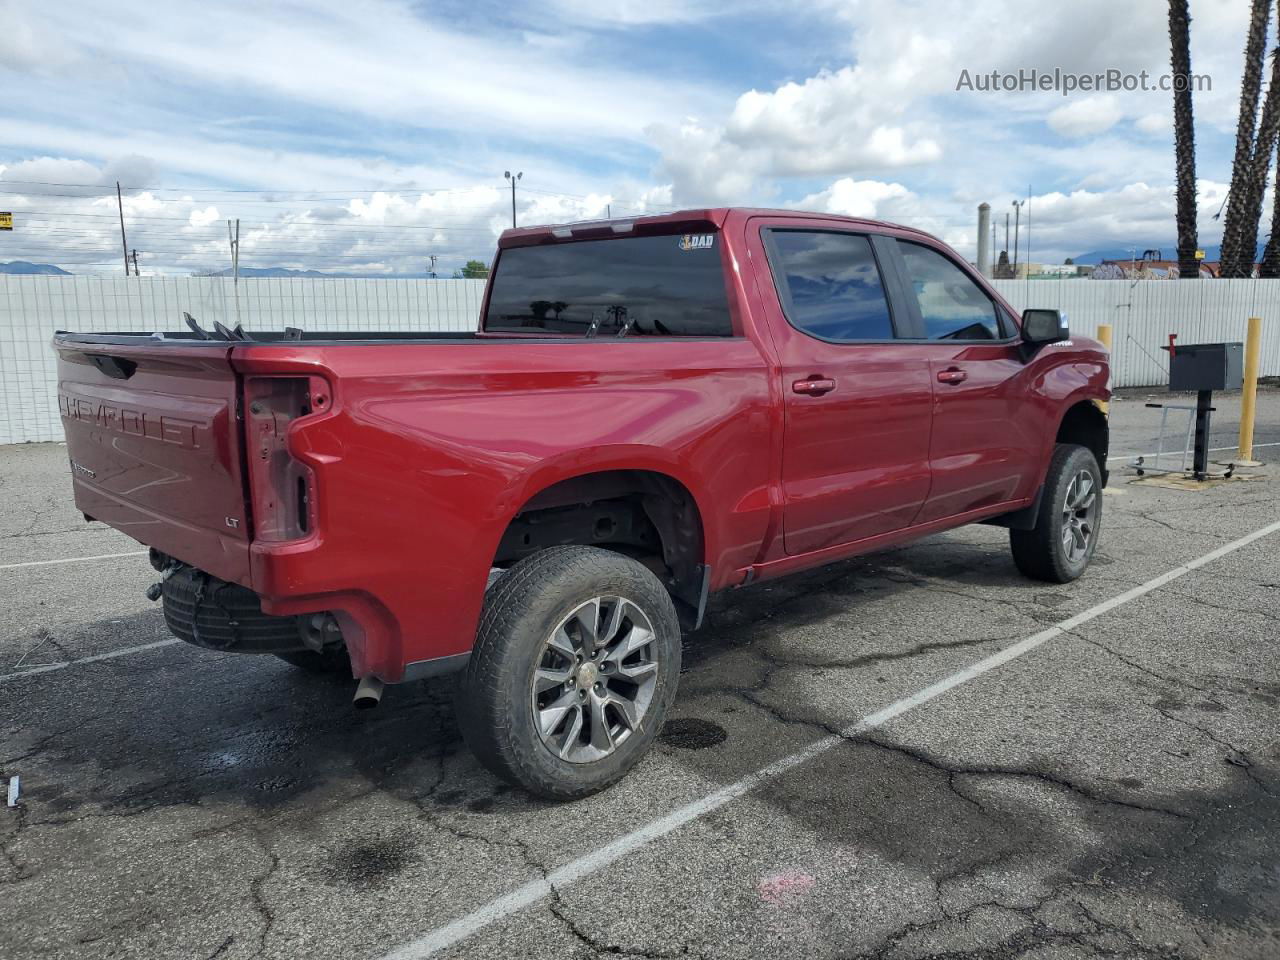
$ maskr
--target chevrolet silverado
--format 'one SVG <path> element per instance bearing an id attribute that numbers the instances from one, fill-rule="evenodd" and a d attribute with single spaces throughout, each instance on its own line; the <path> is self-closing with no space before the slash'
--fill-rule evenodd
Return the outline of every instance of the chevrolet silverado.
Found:
<path id="1" fill-rule="evenodd" d="M 975 521 L 1008 526 L 1015 566 L 1032 578 L 1065 583 L 1085 571 L 1098 541 L 1107 450 L 1108 355 L 1098 342 L 1070 334 L 1056 310 L 1015 311 L 962 259 L 935 238 L 904 226 L 795 211 L 713 209 L 504 232 L 475 333 L 258 332 L 189 320 L 179 332 L 56 335 L 60 401 L 77 509 L 149 546 L 167 625 L 182 640 L 216 650 L 274 654 L 304 669 L 352 674 L 360 703 L 377 702 L 383 685 L 452 674 L 463 736 L 488 768 L 542 796 L 580 797 L 616 782 L 650 747 L 677 692 L 683 635 L 700 626 L 709 594 L 894 545 Z"/>

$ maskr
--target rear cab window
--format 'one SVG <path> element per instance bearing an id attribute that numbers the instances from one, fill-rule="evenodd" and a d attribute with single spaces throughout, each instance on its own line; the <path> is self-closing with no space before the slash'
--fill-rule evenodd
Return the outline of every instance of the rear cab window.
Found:
<path id="1" fill-rule="evenodd" d="M 495 267 L 482 328 L 485 332 L 623 337 L 732 337 L 733 333 L 719 234 L 703 233 L 580 240 L 503 249 Z"/>

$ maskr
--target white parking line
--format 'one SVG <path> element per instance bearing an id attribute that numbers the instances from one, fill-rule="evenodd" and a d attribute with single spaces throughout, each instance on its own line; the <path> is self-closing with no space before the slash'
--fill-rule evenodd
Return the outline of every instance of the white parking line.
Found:
<path id="1" fill-rule="evenodd" d="M 162 640 L 146 644 L 122 648 L 105 653 L 82 658 L 74 660 L 36 666 L 17 672 L 0 675 L 0 681 L 4 681 L 27 676 L 52 672 L 62 670 L 73 666 L 107 660 L 135 653 L 183 642 L 175 638 Z"/>
<path id="2" fill-rule="evenodd" d="M 149 552 L 144 550 L 121 553 L 48 560 L 12 563 L 0 565 L 0 570 L 21 568 L 102 560 L 145 555 Z"/>
<path id="3" fill-rule="evenodd" d="M 1133 453 L 1110 456 L 1106 459 L 1108 463 L 1117 460 L 1125 460 L 1135 458 L 1139 456 L 1147 457 L 1151 457 L 1155 456 L 1155 452 L 1147 453 Z M 1209 452 L 1219 452 L 1239 449 L 1236 445 L 1223 447 L 1209 448 Z M 1280 442 L 1268 442 L 1266 443 L 1257 443 L 1253 445 L 1255 449 L 1265 447 L 1280 446 Z M 1168 456 L 1181 451 L 1164 451 L 1163 456 Z"/>
<path id="4" fill-rule="evenodd" d="M 533 880 L 458 919 L 392 951 L 383 960 L 418 960 L 453 946 L 558 890 L 600 871 L 626 855 L 723 806 L 760 785 L 820 755 L 853 736 L 878 727 L 966 683 L 1000 667 L 1087 622 L 1143 596 L 1203 566 L 1280 530 L 1279 520 L 1084 611 L 949 676 L 858 721 L 837 735 L 829 736 L 682 807 L 550 872 L 545 878 Z"/>

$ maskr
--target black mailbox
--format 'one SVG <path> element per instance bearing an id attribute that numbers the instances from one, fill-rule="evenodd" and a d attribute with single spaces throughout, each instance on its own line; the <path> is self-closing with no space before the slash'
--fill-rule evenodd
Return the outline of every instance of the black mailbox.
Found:
<path id="1" fill-rule="evenodd" d="M 1177 344 L 1171 352 L 1169 391 L 1209 391 L 1241 389 L 1243 377 L 1243 344 L 1238 342 L 1225 343 Z"/>

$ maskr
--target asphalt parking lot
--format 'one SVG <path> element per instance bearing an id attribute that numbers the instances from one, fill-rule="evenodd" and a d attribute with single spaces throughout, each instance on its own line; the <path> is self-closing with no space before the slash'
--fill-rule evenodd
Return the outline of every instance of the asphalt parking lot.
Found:
<path id="1" fill-rule="evenodd" d="M 1086 577 L 1064 588 L 1029 582 L 1014 571 L 1003 530 L 980 526 L 718 597 L 704 629 L 688 638 L 680 700 L 655 752 L 617 788 L 576 804 L 548 805 L 493 780 L 459 743 L 446 680 L 389 689 L 378 711 L 353 712 L 350 686 L 304 675 L 274 658 L 219 655 L 169 641 L 160 612 L 142 593 L 156 577 L 132 540 L 80 518 L 71 505 L 63 446 L 0 447 L 0 777 L 21 776 L 20 805 L 0 810 L 0 955 L 6 958 L 493 957 L 1027 957 L 1280 958 L 1280 529 L 1279 469 L 1265 467 L 1197 492 L 1132 481 L 1122 456 L 1152 450 L 1158 415 L 1133 394 L 1113 404 L 1112 474 L 1099 553 Z M 1261 394 L 1257 455 L 1280 460 L 1280 390 Z M 1234 447 L 1238 397 L 1219 397 L 1214 447 Z"/>

